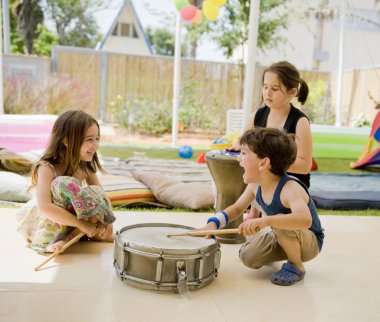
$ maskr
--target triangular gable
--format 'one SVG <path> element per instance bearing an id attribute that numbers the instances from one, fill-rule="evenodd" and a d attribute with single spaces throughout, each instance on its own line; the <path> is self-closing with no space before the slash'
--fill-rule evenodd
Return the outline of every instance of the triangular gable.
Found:
<path id="1" fill-rule="evenodd" d="M 138 33 L 142 35 L 142 38 L 145 43 L 150 54 L 153 54 L 151 43 L 148 37 L 143 28 L 140 20 L 132 0 L 124 0 L 123 4 L 120 6 L 119 10 L 107 32 L 103 38 L 98 44 L 95 49 L 99 50 L 104 49 L 107 40 L 111 37 L 113 32 L 117 26 L 121 19 L 125 10 L 131 9 L 131 13 L 136 23 L 137 24 L 133 24 L 133 27 L 136 28 Z"/>

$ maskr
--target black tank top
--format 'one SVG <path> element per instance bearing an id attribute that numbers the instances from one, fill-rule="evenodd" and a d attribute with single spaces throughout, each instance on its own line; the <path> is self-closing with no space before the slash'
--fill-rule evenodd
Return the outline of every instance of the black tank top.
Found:
<path id="1" fill-rule="evenodd" d="M 292 105 L 291 104 L 291 108 L 283 128 L 289 133 L 296 134 L 296 127 L 297 123 L 300 118 L 305 117 L 309 120 L 307 116 L 301 111 Z M 259 108 L 256 112 L 254 120 L 254 126 L 259 127 L 267 127 L 267 122 L 268 116 L 270 112 L 270 108 L 267 106 Z M 288 172 L 288 174 L 298 178 L 308 189 L 310 186 L 310 173 L 304 174 L 292 173 Z"/>

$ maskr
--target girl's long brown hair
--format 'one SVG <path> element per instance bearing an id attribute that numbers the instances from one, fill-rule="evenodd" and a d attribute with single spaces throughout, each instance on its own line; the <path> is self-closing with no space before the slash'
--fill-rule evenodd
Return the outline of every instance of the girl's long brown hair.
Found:
<path id="1" fill-rule="evenodd" d="M 76 110 L 69 110 L 69 111 L 62 113 L 55 122 L 50 136 L 48 145 L 41 158 L 32 168 L 32 182 L 31 187 L 33 187 L 37 184 L 38 176 L 38 168 L 40 164 L 40 161 L 46 161 L 53 165 L 63 165 L 63 174 L 66 176 L 73 176 L 78 169 L 79 168 L 88 173 L 95 173 L 97 170 L 104 171 L 98 159 L 97 153 L 95 153 L 92 161 L 88 162 L 80 161 L 80 150 L 85 138 L 85 134 L 88 128 L 94 124 L 96 124 L 100 133 L 100 128 L 98 122 L 90 115 L 82 111 Z"/>

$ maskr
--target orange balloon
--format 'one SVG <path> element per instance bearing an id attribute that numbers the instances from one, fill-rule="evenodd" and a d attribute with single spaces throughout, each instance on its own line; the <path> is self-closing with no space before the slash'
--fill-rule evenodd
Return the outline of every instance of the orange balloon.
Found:
<path id="1" fill-rule="evenodd" d="M 201 10 L 197 9 L 197 11 L 193 19 L 192 20 L 193 23 L 198 23 L 202 22 L 203 19 L 203 15 Z"/>

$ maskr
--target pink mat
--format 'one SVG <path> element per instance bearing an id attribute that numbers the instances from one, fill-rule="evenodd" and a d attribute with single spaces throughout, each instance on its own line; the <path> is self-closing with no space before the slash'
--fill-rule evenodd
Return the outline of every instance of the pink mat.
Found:
<path id="1" fill-rule="evenodd" d="M 56 115 L 47 115 L 43 114 L 39 115 L 21 115 L 5 114 L 0 116 L 0 147 L 15 152 L 23 152 L 46 148 L 53 125 L 57 117 Z"/>

